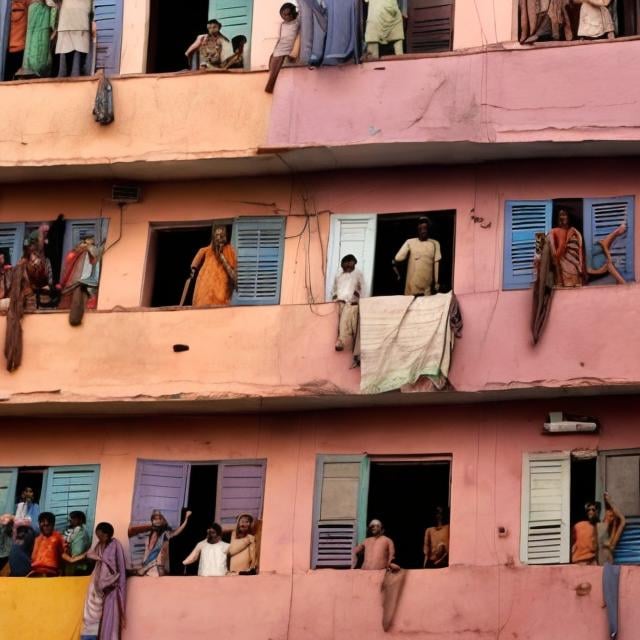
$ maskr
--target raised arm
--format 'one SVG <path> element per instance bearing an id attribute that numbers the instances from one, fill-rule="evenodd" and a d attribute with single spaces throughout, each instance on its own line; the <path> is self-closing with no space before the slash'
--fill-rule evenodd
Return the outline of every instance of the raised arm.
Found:
<path id="1" fill-rule="evenodd" d="M 610 550 L 613 552 L 616 547 L 619 540 L 626 525 L 626 519 L 624 515 L 612 500 L 610 494 L 605 492 L 604 498 L 614 515 L 614 519 L 609 545 Z"/>
<path id="2" fill-rule="evenodd" d="M 152 528 L 151 524 L 147 524 L 143 525 L 130 525 L 128 529 L 128 538 L 134 537 L 139 534 L 148 533 Z"/>
<path id="3" fill-rule="evenodd" d="M 192 513 L 191 511 L 187 511 L 185 515 L 185 518 L 181 525 L 176 529 L 170 533 L 168 537 L 171 538 L 175 537 L 181 534 L 184 530 L 188 523 L 188 521 Z"/>

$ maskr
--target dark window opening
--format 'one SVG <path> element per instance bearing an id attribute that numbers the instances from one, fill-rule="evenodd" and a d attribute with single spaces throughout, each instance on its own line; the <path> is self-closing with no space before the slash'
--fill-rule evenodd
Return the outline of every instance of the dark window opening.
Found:
<path id="1" fill-rule="evenodd" d="M 381 520 L 385 528 L 385 534 L 393 540 L 396 551 L 396 563 L 407 569 L 416 569 L 424 567 L 424 536 L 427 528 L 435 525 L 435 507 L 442 506 L 448 514 L 450 494 L 450 461 L 441 462 L 372 462 L 370 467 L 369 494 L 367 509 L 367 522 L 375 518 Z"/>
<path id="2" fill-rule="evenodd" d="M 569 215 L 569 225 L 575 227 L 584 237 L 583 212 L 583 200 L 580 198 L 567 198 L 563 199 L 553 199 L 553 205 L 552 226 L 555 227 L 559 226 L 559 212 L 564 209 Z"/>
<path id="3" fill-rule="evenodd" d="M 206 538 L 208 526 L 214 521 L 215 514 L 218 476 L 218 465 L 206 464 L 193 464 L 190 469 L 187 502 L 187 507 L 182 509 L 180 523 L 184 520 L 186 511 L 190 510 L 192 514 L 184 531 L 170 541 L 170 574 L 175 575 L 197 575 L 199 563 L 197 562 L 187 566 L 186 571 L 182 562 L 191 552 L 197 543 Z"/>
<path id="4" fill-rule="evenodd" d="M 585 503 L 596 500 L 596 468 L 597 460 L 595 457 L 586 459 L 574 458 L 571 459 L 571 494 L 570 513 L 571 526 L 578 522 L 586 519 L 585 510 Z"/>
<path id="5" fill-rule="evenodd" d="M 22 501 L 21 494 L 26 487 L 30 487 L 34 492 L 34 503 L 40 504 L 42 495 L 44 475 L 45 469 L 41 468 L 35 468 L 27 467 L 18 469 L 15 502 L 16 504 Z"/>
<path id="6" fill-rule="evenodd" d="M 211 240 L 211 224 L 184 228 L 156 229 L 152 230 L 150 245 L 150 253 L 153 257 L 150 261 L 149 268 L 152 273 L 153 286 L 150 301 L 150 307 L 178 306 L 180 302 L 186 282 L 190 275 L 191 264 L 198 250 L 210 244 Z M 184 303 L 185 307 L 191 305 L 195 279 L 190 282 Z M 231 225 L 227 225 L 227 236 L 231 238 Z"/>
<path id="7" fill-rule="evenodd" d="M 189 67 L 185 52 L 194 41 L 198 35 L 206 33 L 209 8 L 209 0 L 192 0 L 180 3 L 178 11 L 176 4 L 162 0 L 151 0 L 149 25 L 149 38 L 147 62 L 147 73 L 153 73 L 172 72 L 184 70 Z"/>
<path id="8" fill-rule="evenodd" d="M 374 273 L 372 291 L 372 296 L 404 295 L 407 261 L 397 263 L 402 278 L 398 280 L 392 268 L 392 261 L 398 251 L 407 239 L 416 237 L 419 217 L 427 216 L 431 222 L 429 237 L 439 241 L 442 257 L 439 270 L 440 293 L 446 293 L 452 290 L 455 241 L 455 210 L 404 214 L 387 214 L 378 216 L 377 225 Z"/>

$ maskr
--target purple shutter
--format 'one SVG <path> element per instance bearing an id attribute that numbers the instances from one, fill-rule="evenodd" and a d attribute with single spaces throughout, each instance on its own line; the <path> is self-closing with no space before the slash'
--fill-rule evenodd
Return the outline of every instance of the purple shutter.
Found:
<path id="1" fill-rule="evenodd" d="M 138 461 L 132 512 L 132 524 L 143 524 L 149 522 L 151 512 L 155 509 L 162 511 L 172 528 L 178 526 L 182 508 L 184 504 L 189 470 L 189 464 L 180 462 L 148 461 Z M 132 566 L 137 569 L 142 563 L 147 535 L 141 534 L 130 539 L 130 550 Z"/>
<path id="2" fill-rule="evenodd" d="M 265 463 L 261 461 L 252 462 L 232 463 L 227 462 L 219 464 L 219 483 L 216 519 L 222 526 L 235 524 L 238 515 L 242 513 L 248 513 L 259 520 L 262 516 L 265 473 Z"/>

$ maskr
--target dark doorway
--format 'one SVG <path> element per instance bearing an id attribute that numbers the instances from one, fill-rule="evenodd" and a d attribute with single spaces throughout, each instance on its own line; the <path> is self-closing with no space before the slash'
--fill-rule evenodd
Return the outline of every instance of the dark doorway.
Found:
<path id="1" fill-rule="evenodd" d="M 569 221 L 570 225 L 576 228 L 584 236 L 583 219 L 583 200 L 579 198 L 566 198 L 564 199 L 553 199 L 553 209 L 552 226 L 556 228 L 559 224 L 558 220 L 560 210 L 565 210 L 569 215 Z"/>
<path id="2" fill-rule="evenodd" d="M 40 504 L 42 496 L 44 474 L 47 469 L 41 468 L 26 467 L 19 469 L 17 479 L 16 493 L 15 500 L 16 504 L 22 500 L 21 495 L 23 490 L 27 487 L 33 488 L 34 493 L 34 502 L 40 505 L 41 511 L 43 510 Z"/>
<path id="3" fill-rule="evenodd" d="M 151 242 L 155 244 L 155 261 L 151 302 L 151 307 L 162 307 L 179 305 L 185 283 L 190 274 L 190 265 L 199 249 L 211 243 L 211 224 L 204 226 L 154 230 Z M 185 301 L 186 306 L 191 305 L 193 292 L 193 283 L 192 283 Z"/>
<path id="4" fill-rule="evenodd" d="M 181 563 L 191 552 L 197 543 L 206 538 L 206 528 L 214 521 L 216 502 L 218 470 L 218 465 L 202 464 L 193 464 L 190 471 L 187 507 L 181 512 L 181 523 L 187 510 L 193 511 L 185 530 L 171 541 L 170 558 L 170 574 L 175 575 L 185 575 L 185 568 Z M 197 575 L 198 567 L 198 562 L 186 567 L 186 575 Z"/>
<path id="5" fill-rule="evenodd" d="M 425 528 L 435 525 L 435 508 L 440 505 L 447 511 L 449 507 L 450 475 L 450 461 L 434 462 L 415 462 L 371 462 L 370 474 L 367 521 L 376 518 L 382 520 L 386 535 L 393 540 L 396 550 L 396 561 L 402 568 L 413 569 L 422 568 L 424 563 L 423 547 Z"/>
<path id="6" fill-rule="evenodd" d="M 596 468 L 597 460 L 595 457 L 587 459 L 572 458 L 571 463 L 571 507 L 571 527 L 577 522 L 586 520 L 585 507 L 585 503 L 596 500 Z"/>
<path id="7" fill-rule="evenodd" d="M 175 72 L 189 68 L 185 52 L 194 41 L 198 35 L 206 33 L 209 7 L 209 0 L 188 0 L 178 3 L 168 2 L 164 0 L 150 0 L 149 38 L 147 64 L 147 73 Z"/>
<path id="8" fill-rule="evenodd" d="M 407 239 L 417 237 L 418 218 L 426 216 L 431 220 L 430 237 L 440 242 L 442 258 L 439 271 L 440 293 L 447 293 L 452 289 L 455 241 L 455 210 L 404 214 L 387 214 L 378 216 L 376 240 L 375 261 L 372 292 L 372 296 L 402 295 L 404 292 L 407 261 L 398 264 L 401 276 L 400 282 L 396 277 L 391 266 L 392 261 L 398 251 Z"/>

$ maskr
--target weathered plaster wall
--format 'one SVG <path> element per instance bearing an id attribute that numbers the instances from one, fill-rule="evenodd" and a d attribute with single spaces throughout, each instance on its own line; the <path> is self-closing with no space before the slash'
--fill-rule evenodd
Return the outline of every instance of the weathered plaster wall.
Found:
<path id="1" fill-rule="evenodd" d="M 120 420 L 11 421 L 7 426 L 16 433 L 28 428 L 30 447 L 24 447 L 22 439 L 9 439 L 3 448 L 0 461 L 3 466 L 96 463 L 101 465 L 96 518 L 113 522 L 121 540 L 129 519 L 136 458 L 198 461 L 265 457 L 267 461 L 261 575 L 254 579 L 130 579 L 127 640 L 153 636 L 162 639 L 185 634 L 203 638 L 214 626 L 221 637 L 296 638 L 347 638 L 365 634 L 380 638 L 379 573 L 309 571 L 315 458 L 318 453 L 452 455 L 451 522 L 451 568 L 436 572 L 411 571 L 392 635 L 425 638 L 522 638 L 536 640 L 562 637 L 601 638 L 605 632 L 605 613 L 600 607 L 600 569 L 591 567 L 522 567 L 519 563 L 520 500 L 522 453 L 589 448 L 604 450 L 639 446 L 635 423 L 639 403 L 635 397 L 488 404 L 480 412 L 474 406 L 428 407 L 197 418 Z M 544 416 L 552 409 L 596 415 L 602 422 L 602 433 L 551 437 L 540 434 Z M 621 584 L 621 629 L 633 629 L 640 620 L 636 606 L 640 576 L 636 568 L 625 568 Z M 573 589 L 583 581 L 593 585 L 591 596 L 579 598 Z M 508 537 L 497 537 L 498 526 L 508 529 Z M 250 603 L 252 616 L 245 615 Z"/>

